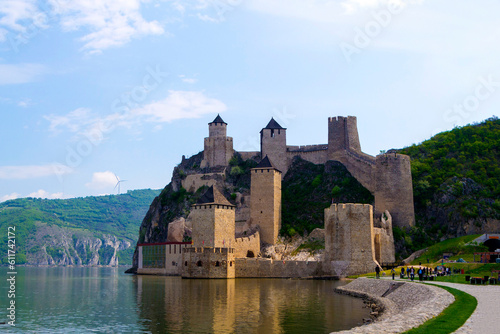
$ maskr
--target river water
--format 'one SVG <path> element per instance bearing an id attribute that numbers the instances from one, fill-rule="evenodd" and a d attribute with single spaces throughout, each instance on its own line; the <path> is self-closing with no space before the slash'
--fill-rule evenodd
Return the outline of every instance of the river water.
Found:
<path id="1" fill-rule="evenodd" d="M 189 280 L 173 277 L 125 275 L 124 268 L 54 268 L 18 267 L 15 284 L 16 298 L 8 298 L 7 269 L 3 266 L 0 270 L 0 322 L 11 321 L 6 317 L 9 300 L 15 300 L 16 327 L 0 324 L 0 333 L 243 333 L 328 333 L 360 325 L 363 317 L 368 317 L 369 309 L 363 307 L 362 300 L 334 293 L 332 289 L 344 283 L 339 281 L 272 279 Z"/>

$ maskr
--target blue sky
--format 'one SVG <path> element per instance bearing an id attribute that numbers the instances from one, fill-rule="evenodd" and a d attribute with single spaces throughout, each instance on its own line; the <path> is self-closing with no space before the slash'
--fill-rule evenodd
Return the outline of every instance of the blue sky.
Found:
<path id="1" fill-rule="evenodd" d="M 208 135 L 208 124 L 219 112 L 227 124 L 237 150 L 259 150 L 259 132 L 273 116 L 286 129 L 289 145 L 326 143 L 328 116 L 357 116 L 362 150 L 373 155 L 390 148 L 399 148 L 423 141 L 438 132 L 499 115 L 500 99 L 500 26 L 498 22 L 500 5 L 497 1 L 359 0 L 168 0 L 159 1 L 2 0 L 0 9 L 0 201 L 21 197 L 64 198 L 115 193 L 116 175 L 122 179 L 121 190 L 164 187 L 170 180 L 173 168 L 183 155 L 190 156 L 203 150 L 203 138 Z"/>

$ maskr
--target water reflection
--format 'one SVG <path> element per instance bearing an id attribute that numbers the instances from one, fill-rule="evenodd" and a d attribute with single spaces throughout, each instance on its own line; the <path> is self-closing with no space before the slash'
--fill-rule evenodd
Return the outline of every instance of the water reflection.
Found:
<path id="1" fill-rule="evenodd" d="M 144 324 L 151 333 L 314 333 L 326 333 L 351 328 L 360 324 L 362 318 L 368 316 L 368 310 L 362 308 L 362 300 L 336 294 L 332 290 L 341 282 L 329 281 L 285 280 L 277 279 L 197 280 L 183 280 L 179 278 L 166 277 L 138 276 L 136 280 L 137 286 L 137 300 L 141 319 L 146 320 Z"/>
<path id="2" fill-rule="evenodd" d="M 16 327 L 0 325 L 0 333 L 218 333 L 324 333 L 353 327 L 359 324 L 361 319 L 368 316 L 368 309 L 363 309 L 361 300 L 335 294 L 332 289 L 340 282 L 272 279 L 189 280 L 171 277 L 139 276 L 125 275 L 122 268 L 28 268 L 19 267 L 16 282 Z M 6 320 L 6 311 L 8 287 L 5 280 L 0 285 L 0 316 Z M 0 271 L 0 277 L 6 277 L 7 270 L 4 266 Z"/>

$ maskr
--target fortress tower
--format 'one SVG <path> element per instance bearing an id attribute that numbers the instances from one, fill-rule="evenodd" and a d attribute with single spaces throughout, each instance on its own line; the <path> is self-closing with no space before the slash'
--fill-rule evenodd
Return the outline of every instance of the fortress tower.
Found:
<path id="1" fill-rule="evenodd" d="M 287 151 L 286 140 L 286 128 L 281 127 L 272 117 L 267 126 L 260 131 L 261 139 L 261 157 L 265 157 L 268 156 L 275 164 L 277 169 L 283 172 L 283 177 L 286 172 L 288 168 L 288 164 L 286 152 Z"/>
<path id="2" fill-rule="evenodd" d="M 194 247 L 229 247 L 234 246 L 235 230 L 235 206 L 230 203 L 213 185 L 199 198 L 196 204 L 192 206 L 192 215 L 193 227 L 192 238 Z"/>
<path id="3" fill-rule="evenodd" d="M 330 160 L 339 160 L 333 158 L 343 153 L 347 150 L 357 152 L 361 152 L 360 144 L 357 127 L 357 118 L 353 116 L 344 117 L 340 116 L 336 117 L 329 117 L 328 122 L 328 155 Z"/>
<path id="4" fill-rule="evenodd" d="M 259 164 L 251 170 L 251 192 L 250 215 L 252 224 L 260 226 L 260 239 L 263 243 L 275 245 L 281 225 L 281 171 L 274 167 L 267 155 Z"/>
<path id="5" fill-rule="evenodd" d="M 380 217 L 385 210 L 389 211 L 396 226 L 401 227 L 415 226 L 415 220 L 413 198 L 413 193 L 411 172 L 410 157 L 406 155 L 391 153 L 389 154 L 384 154 L 376 156 L 376 169 L 374 173 L 374 183 L 375 213 L 376 217 Z"/>
<path id="6" fill-rule="evenodd" d="M 365 204 L 332 204 L 330 207 L 325 209 L 325 249 L 324 260 L 328 265 L 332 267 L 332 273 L 338 275 L 347 275 L 365 273 L 374 271 L 377 264 L 375 257 L 375 250 L 373 216 L 373 209 L 371 205 Z"/>
<path id="7" fill-rule="evenodd" d="M 212 123 L 208 123 L 209 127 L 209 137 L 204 139 L 204 158 L 201 164 L 202 168 L 206 167 L 227 166 L 234 153 L 233 146 L 233 140 L 231 137 L 227 137 L 227 122 L 226 124 L 218 114 Z"/>
<path id="8" fill-rule="evenodd" d="M 215 188 L 212 185 L 200 198 L 196 204 L 192 206 L 192 223 L 193 227 L 192 238 L 193 242 L 192 247 L 187 247 L 183 250 L 182 263 L 182 278 L 235 278 L 235 252 L 233 247 L 235 243 L 235 206 L 229 203 L 225 197 Z"/>

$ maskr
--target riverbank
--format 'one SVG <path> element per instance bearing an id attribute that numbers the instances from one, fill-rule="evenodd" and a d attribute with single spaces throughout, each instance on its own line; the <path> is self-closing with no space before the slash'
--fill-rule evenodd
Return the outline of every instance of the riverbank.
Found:
<path id="1" fill-rule="evenodd" d="M 337 333 L 401 333 L 422 324 L 428 320 L 438 315 L 448 306 L 454 301 L 453 295 L 442 289 L 433 286 L 400 281 L 368 279 L 369 278 L 359 278 L 354 281 L 346 285 L 336 289 L 337 292 L 364 298 L 376 304 L 381 313 L 376 315 L 378 316 L 377 321 L 371 324 L 354 328 L 350 330 L 343 331 Z"/>

